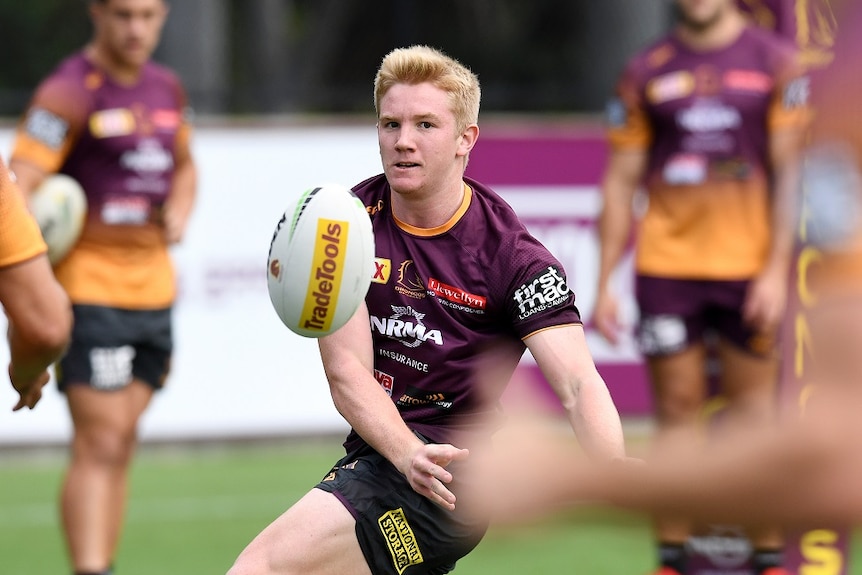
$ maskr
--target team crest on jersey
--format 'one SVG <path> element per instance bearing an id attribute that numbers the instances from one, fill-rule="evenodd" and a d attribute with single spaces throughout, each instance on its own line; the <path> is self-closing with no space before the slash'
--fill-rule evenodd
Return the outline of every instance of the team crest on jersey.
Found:
<path id="1" fill-rule="evenodd" d="M 566 282 L 564 273 L 555 266 L 551 265 L 515 290 L 512 296 L 519 309 L 519 319 L 523 320 L 537 313 L 564 305 L 568 299 L 571 292 Z"/>
<path id="2" fill-rule="evenodd" d="M 378 518 L 378 524 L 392 558 L 394 566 L 398 573 L 402 574 L 406 568 L 423 563 L 424 559 L 414 532 L 402 508 L 398 508 L 386 512 Z"/>
<path id="3" fill-rule="evenodd" d="M 90 131 L 95 138 L 105 138 L 129 135 L 134 133 L 136 125 L 134 115 L 130 110 L 122 108 L 114 108 L 95 112 L 90 116 L 89 123 Z"/>
<path id="4" fill-rule="evenodd" d="M 392 269 L 391 259 L 375 257 L 374 264 L 374 271 L 372 277 L 372 282 L 382 284 L 388 283 Z"/>
<path id="5" fill-rule="evenodd" d="M 416 299 L 423 299 L 426 295 L 425 287 L 421 278 L 415 270 L 414 262 L 411 258 L 401 263 L 398 269 L 395 290 L 399 293 L 408 297 Z"/>

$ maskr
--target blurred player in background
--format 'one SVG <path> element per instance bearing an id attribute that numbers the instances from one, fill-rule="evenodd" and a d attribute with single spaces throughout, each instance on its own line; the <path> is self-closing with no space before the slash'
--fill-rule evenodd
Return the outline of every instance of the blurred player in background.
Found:
<path id="1" fill-rule="evenodd" d="M 19 399 L 12 410 L 18 410 L 24 407 L 33 408 L 42 396 L 42 389 L 50 378 L 48 367 L 59 358 L 68 344 L 72 322 L 71 308 L 68 297 L 54 277 L 46 253 L 47 248 L 41 236 L 37 223 L 28 211 L 23 197 L 12 180 L 4 163 L 0 162 L 0 263 L 0 301 L 6 314 L 9 325 L 7 334 L 11 357 L 8 372 L 13 388 L 19 393 Z"/>
<path id="2" fill-rule="evenodd" d="M 135 448 L 138 420 L 168 375 L 172 346 L 171 310 L 177 289 L 168 247 L 182 238 L 192 209 L 196 186 L 196 172 L 190 152 L 186 94 L 174 73 L 150 60 L 169 10 L 165 0 L 91 0 L 89 7 L 94 32 L 89 44 L 62 62 L 39 86 L 20 125 L 10 164 L 24 192 L 29 194 L 50 173 L 61 172 L 75 178 L 85 189 L 89 213 L 79 242 L 54 270 L 73 303 L 75 322 L 70 348 L 58 366 L 58 384 L 67 397 L 74 427 L 71 460 L 62 490 L 63 525 L 73 568 L 77 574 L 110 574 L 123 523 L 129 466 Z"/>
<path id="3" fill-rule="evenodd" d="M 500 397 L 525 349 L 529 348 L 566 410 L 581 447 L 598 461 L 625 457 L 621 421 L 590 355 L 579 315 L 560 263 L 525 230 L 510 207 L 485 185 L 464 177 L 468 157 L 477 140 L 480 89 L 477 77 L 458 62 L 431 48 L 417 46 L 393 51 L 384 58 L 374 83 L 378 138 L 384 173 L 360 183 L 353 189 L 369 209 L 375 236 L 377 271 L 364 305 L 342 329 L 319 340 L 321 355 L 335 405 L 353 429 L 345 442 L 346 455 L 315 487 L 254 539 L 238 558 L 230 575 L 273 574 L 443 574 L 452 570 L 457 560 L 472 550 L 485 533 L 488 518 L 471 514 L 469 497 L 462 500 L 460 475 L 475 453 L 489 449 Z M 458 447 L 449 442 L 459 433 Z"/>
<path id="4" fill-rule="evenodd" d="M 621 326 L 610 279 L 630 239 L 636 190 L 645 186 L 649 204 L 638 226 L 636 241 L 636 296 L 640 314 L 637 337 L 649 369 L 657 415 L 657 446 L 679 433 L 692 432 L 699 423 L 709 388 L 708 356 L 714 353 L 718 361 L 720 390 L 727 403 L 722 419 L 725 425 L 764 426 L 775 418 L 778 365 L 776 337 L 786 304 L 788 271 L 793 253 L 793 221 L 799 148 L 808 118 L 807 87 L 793 46 L 774 35 L 750 25 L 732 0 L 676 0 L 679 22 L 674 32 L 631 59 L 618 86 L 618 98 L 610 110 L 612 152 L 603 183 L 604 203 L 599 222 L 601 254 L 595 325 L 608 340 L 616 343 Z M 685 543 L 692 530 L 686 517 L 667 517 L 655 520 L 662 575 L 686 573 Z M 780 534 L 763 532 L 756 537 L 753 561 L 756 573 L 781 573 Z"/>
<path id="5" fill-rule="evenodd" d="M 832 47 L 835 41 L 835 33 L 838 26 L 833 4 L 841 4 L 841 0 L 738 0 L 739 7 L 756 25 L 772 31 L 795 43 L 800 51 L 801 64 L 810 70 L 824 68 L 832 61 L 833 55 Z"/>

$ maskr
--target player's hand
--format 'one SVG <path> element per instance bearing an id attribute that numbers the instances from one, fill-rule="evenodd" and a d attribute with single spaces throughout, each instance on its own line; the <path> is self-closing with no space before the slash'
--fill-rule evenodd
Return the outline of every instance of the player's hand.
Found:
<path id="1" fill-rule="evenodd" d="M 42 397 L 42 388 L 50 381 L 50 373 L 46 370 L 30 380 L 22 380 L 15 372 L 14 366 L 10 363 L 8 370 L 9 376 L 13 387 L 19 394 L 19 399 L 17 403 L 13 408 L 13 411 L 17 411 L 25 407 L 32 410 Z"/>
<path id="2" fill-rule="evenodd" d="M 784 274 L 776 270 L 768 269 L 752 281 L 749 287 L 743 307 L 743 318 L 753 328 L 761 332 L 773 332 L 779 327 L 785 312 L 787 293 L 787 280 Z"/>
<path id="3" fill-rule="evenodd" d="M 169 245 L 179 243 L 183 237 L 185 229 L 185 220 L 175 210 L 171 209 L 171 206 L 166 204 L 161 215 L 161 221 L 163 228 L 165 240 Z"/>
<path id="4" fill-rule="evenodd" d="M 613 345 L 617 345 L 620 340 L 620 334 L 623 330 L 623 326 L 619 319 L 619 305 L 616 297 L 607 290 L 602 290 L 598 296 L 593 314 L 592 321 L 598 331 L 607 341 Z"/>
<path id="5" fill-rule="evenodd" d="M 413 453 L 410 459 L 409 466 L 405 474 L 412 488 L 418 493 L 426 497 L 436 504 L 448 510 L 455 510 L 456 496 L 447 488 L 447 484 L 451 483 L 453 476 L 446 468 L 451 462 L 462 460 L 468 457 L 469 453 L 468 449 L 461 449 L 449 444 L 424 444 Z"/>

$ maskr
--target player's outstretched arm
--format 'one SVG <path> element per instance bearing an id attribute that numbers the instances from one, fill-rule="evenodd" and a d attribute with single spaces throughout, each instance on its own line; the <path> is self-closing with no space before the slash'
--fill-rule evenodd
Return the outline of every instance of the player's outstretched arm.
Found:
<path id="1" fill-rule="evenodd" d="M 68 344 L 72 322 L 71 307 L 66 293 L 55 279 L 46 255 L 42 254 L 27 261 L 0 269 L 0 301 L 5 309 L 9 322 L 8 335 L 11 359 L 8 370 L 13 387 L 19 392 L 20 398 L 14 409 L 33 408 L 41 397 L 41 389 L 49 380 L 47 368 L 60 357 Z"/>
<path id="2" fill-rule="evenodd" d="M 322 359 L 334 403 L 339 412 L 358 434 L 372 447 L 391 462 L 407 478 L 414 490 L 447 509 L 454 509 L 456 497 L 446 486 L 454 479 L 446 468 L 452 461 L 466 458 L 469 451 L 446 444 L 424 444 L 405 424 L 392 400 L 373 377 L 373 352 L 367 307 L 363 304 L 346 324 L 335 332 L 318 340 Z"/>
<path id="3" fill-rule="evenodd" d="M 540 331 L 526 338 L 525 342 L 545 377 L 560 399 L 580 443 L 589 454 L 600 460 L 607 460 L 625 457 L 624 439 L 620 417 L 604 381 L 598 373 L 587 345 L 583 326 L 573 324 Z"/>

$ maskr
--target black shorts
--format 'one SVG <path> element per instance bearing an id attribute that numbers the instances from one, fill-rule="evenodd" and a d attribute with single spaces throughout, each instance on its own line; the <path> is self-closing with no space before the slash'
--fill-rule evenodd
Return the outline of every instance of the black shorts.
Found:
<path id="1" fill-rule="evenodd" d="M 704 339 L 707 334 L 713 333 L 756 356 L 766 357 L 776 353 L 777 334 L 758 332 L 748 325 L 742 315 L 742 311 L 750 281 L 685 280 L 638 275 L 636 279 L 636 297 L 640 312 L 640 319 L 637 333 L 640 350 L 645 356 L 659 356 L 672 354 L 683 350 L 693 343 Z"/>
<path id="2" fill-rule="evenodd" d="M 456 561 L 474 549 L 487 530 L 488 522 L 476 522 L 475 516 L 469 520 L 456 511 L 447 511 L 414 491 L 404 476 L 385 458 L 370 448 L 363 447 L 341 459 L 316 487 L 334 494 L 352 514 L 356 521 L 355 531 L 362 551 L 374 575 L 442 575 L 454 569 Z M 456 479 L 446 487 L 457 495 L 458 461 L 447 467 Z"/>
<path id="3" fill-rule="evenodd" d="M 90 305 L 73 305 L 74 323 L 70 347 L 57 366 L 56 372 L 59 390 L 63 391 L 68 385 L 88 385 L 94 389 L 107 390 L 121 389 L 131 383 L 132 379 L 139 379 L 156 390 L 162 387 L 168 374 L 173 344 L 170 308 L 154 310 L 132 310 Z"/>

